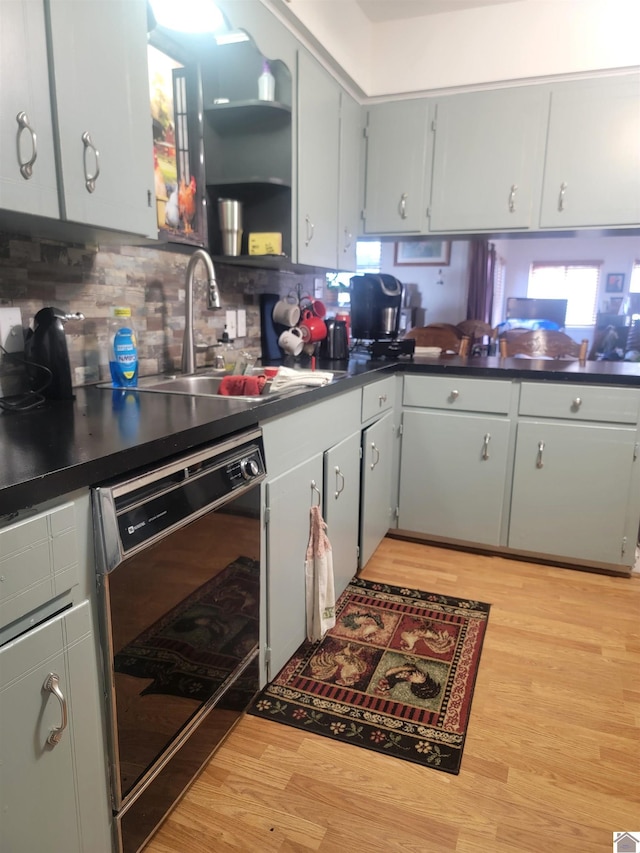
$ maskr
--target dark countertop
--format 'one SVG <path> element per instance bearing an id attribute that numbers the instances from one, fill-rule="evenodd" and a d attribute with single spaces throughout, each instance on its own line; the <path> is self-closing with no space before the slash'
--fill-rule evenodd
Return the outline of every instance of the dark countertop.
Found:
<path id="1" fill-rule="evenodd" d="M 374 362 L 359 358 L 349 361 L 347 376 L 326 386 L 253 404 L 233 400 L 131 391 L 124 393 L 91 386 L 77 388 L 75 400 L 49 402 L 44 407 L 29 412 L 0 414 L 0 516 L 61 496 L 76 489 L 96 484 L 255 425 L 259 422 L 367 383 L 373 376 L 400 370 L 413 373 L 479 376 L 509 379 L 517 378 L 539 381 L 586 382 L 640 387 L 640 364 L 624 362 L 568 362 L 487 357 L 464 360 L 452 356 L 435 359 L 421 358 Z"/>

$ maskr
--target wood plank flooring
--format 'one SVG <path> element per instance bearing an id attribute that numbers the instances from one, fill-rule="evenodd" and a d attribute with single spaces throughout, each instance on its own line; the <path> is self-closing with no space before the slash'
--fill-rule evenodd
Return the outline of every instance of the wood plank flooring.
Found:
<path id="1" fill-rule="evenodd" d="M 386 537 L 362 574 L 368 579 L 490 602 L 492 607 L 477 680 L 460 775 L 453 776 L 251 716 L 244 717 L 146 847 L 145 853 L 259 853 L 397 851 L 408 853 L 497 853 L 562 851 L 566 853 L 609 853 L 614 831 L 635 831 L 640 827 L 640 576 L 621 578 L 461 552 Z"/>

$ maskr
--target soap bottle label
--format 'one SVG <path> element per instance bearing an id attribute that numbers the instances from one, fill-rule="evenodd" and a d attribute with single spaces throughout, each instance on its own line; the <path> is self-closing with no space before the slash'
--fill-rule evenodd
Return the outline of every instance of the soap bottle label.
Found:
<path id="1" fill-rule="evenodd" d="M 113 359 L 110 363 L 111 376 L 114 385 L 135 385 L 137 381 L 138 364 L 135 334 L 131 328 L 123 327 L 116 331 L 113 341 Z"/>

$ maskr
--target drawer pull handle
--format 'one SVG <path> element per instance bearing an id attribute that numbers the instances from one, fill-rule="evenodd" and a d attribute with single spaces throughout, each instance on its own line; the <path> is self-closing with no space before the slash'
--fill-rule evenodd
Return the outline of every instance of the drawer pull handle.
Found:
<path id="1" fill-rule="evenodd" d="M 96 186 L 96 182 L 100 174 L 99 152 L 93 143 L 89 132 L 85 131 L 81 136 L 84 147 L 83 156 L 84 163 L 85 185 L 86 190 L 90 193 L 94 192 Z M 93 154 L 94 160 L 94 173 L 90 175 L 88 167 L 88 153 L 90 150 Z"/>
<path id="2" fill-rule="evenodd" d="M 345 479 L 343 474 L 337 465 L 334 470 L 335 470 L 336 480 L 336 490 L 334 494 L 335 499 L 337 499 L 344 489 L 345 485 Z"/>
<path id="3" fill-rule="evenodd" d="M 455 401 L 459 396 L 459 391 L 454 389 L 450 393 L 450 400 Z"/>
<path id="4" fill-rule="evenodd" d="M 380 407 L 385 403 L 387 402 L 387 395 L 385 394 L 381 394 L 383 395 L 379 395 L 379 405 Z"/>
<path id="5" fill-rule="evenodd" d="M 400 200 L 399 206 L 399 210 L 400 218 L 404 220 L 407 216 L 406 207 L 407 195 L 406 193 L 402 193 Z"/>
<path id="6" fill-rule="evenodd" d="M 314 236 L 315 226 L 311 219 L 308 213 L 305 217 L 306 233 L 305 246 L 309 246 L 310 243 Z"/>
<path id="7" fill-rule="evenodd" d="M 577 411 L 580 407 L 582 403 L 582 401 L 581 397 L 577 397 L 573 400 L 572 405 L 572 410 Z"/>
<path id="8" fill-rule="evenodd" d="M 539 469 L 543 468 L 544 463 L 543 460 L 543 453 L 545 445 L 544 441 L 540 441 L 538 444 L 538 452 L 537 456 L 536 467 Z"/>
<path id="9" fill-rule="evenodd" d="M 371 446 L 372 453 L 376 454 L 370 466 L 372 471 L 378 463 L 380 459 L 380 452 L 373 441 L 372 441 Z"/>
<path id="10" fill-rule="evenodd" d="M 486 433 L 484 437 L 482 455 L 482 460 L 485 461 L 489 459 L 489 455 L 488 448 L 491 437 L 490 433 Z"/>
<path id="11" fill-rule="evenodd" d="M 509 212 L 511 213 L 515 212 L 516 208 L 515 203 L 515 198 L 518 187 L 516 184 L 513 184 L 510 189 L 510 192 L 508 206 Z"/>
<path id="12" fill-rule="evenodd" d="M 31 126 L 26 112 L 22 111 L 17 114 L 16 119 L 18 125 L 17 142 L 19 169 L 22 176 L 25 180 L 29 180 L 32 176 L 33 172 L 33 166 L 37 158 L 37 138 L 35 130 Z M 21 161 L 20 140 L 24 130 L 30 135 L 32 149 L 31 156 L 26 162 Z"/>
<path id="13" fill-rule="evenodd" d="M 560 186 L 560 190 L 558 200 L 558 211 L 562 213 L 565 209 L 565 194 L 567 189 L 568 183 L 562 182 Z"/>
<path id="14" fill-rule="evenodd" d="M 52 729 L 47 739 L 47 743 L 54 747 L 60 742 L 63 733 L 67 726 L 68 718 L 66 700 L 59 686 L 59 676 L 55 673 L 50 673 L 44 682 L 43 689 L 53 694 L 59 701 L 61 708 L 61 723 L 59 727 Z"/>
<path id="15" fill-rule="evenodd" d="M 314 492 L 317 493 L 318 501 L 317 506 L 321 506 L 322 500 L 321 493 L 316 484 L 315 480 L 312 480 L 310 484 L 312 492 L 312 506 L 315 504 L 313 503 L 314 497 Z"/>

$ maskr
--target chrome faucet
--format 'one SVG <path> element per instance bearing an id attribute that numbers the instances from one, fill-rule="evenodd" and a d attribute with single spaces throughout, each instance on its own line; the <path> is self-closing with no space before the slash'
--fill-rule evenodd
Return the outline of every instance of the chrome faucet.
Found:
<path id="1" fill-rule="evenodd" d="M 204 249 L 197 249 L 192 255 L 188 263 L 186 271 L 185 300 L 185 326 L 183 342 L 181 370 L 185 374 L 194 374 L 196 365 L 193 320 L 193 292 L 194 270 L 200 260 L 204 263 L 207 271 L 207 290 L 208 308 L 212 309 L 221 308 L 220 298 L 212 259 Z"/>

